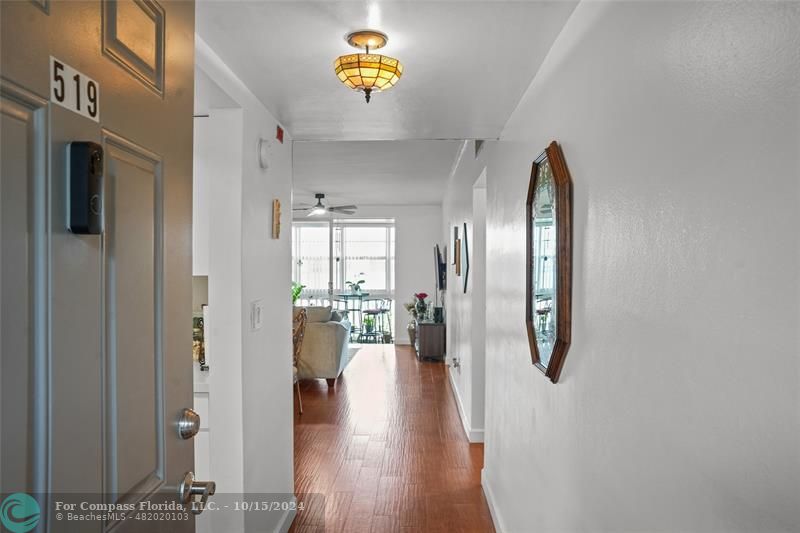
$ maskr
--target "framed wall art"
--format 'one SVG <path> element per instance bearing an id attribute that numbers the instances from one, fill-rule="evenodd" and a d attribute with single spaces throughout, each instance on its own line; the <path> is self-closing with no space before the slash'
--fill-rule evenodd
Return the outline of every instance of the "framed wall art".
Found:
<path id="1" fill-rule="evenodd" d="M 273 199 L 272 236 L 273 239 L 279 239 L 281 230 L 281 204 L 279 199 Z"/>
<path id="2" fill-rule="evenodd" d="M 453 265 L 456 265 L 456 256 L 455 251 L 457 248 L 457 243 L 459 239 L 458 228 L 459 227 L 455 226 L 453 228 L 453 239 L 451 249 L 454 250 L 453 257 Z"/>
<path id="3" fill-rule="evenodd" d="M 469 249 L 467 231 L 467 225 L 466 221 L 463 225 L 463 233 L 462 244 L 463 248 L 462 257 L 463 265 L 462 263 L 463 281 L 463 292 L 467 293 L 469 277 L 469 271 L 470 267 L 469 260 Z"/>

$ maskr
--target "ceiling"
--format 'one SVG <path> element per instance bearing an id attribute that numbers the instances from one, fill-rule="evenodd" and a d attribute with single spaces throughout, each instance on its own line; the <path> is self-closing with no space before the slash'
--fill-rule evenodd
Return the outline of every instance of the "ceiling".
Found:
<path id="1" fill-rule="evenodd" d="M 436 205 L 441 203 L 446 183 L 462 143 L 457 141 L 343 141 L 339 142 L 304 142 L 294 143 L 293 153 L 294 181 L 293 205 L 307 205 L 315 203 L 314 192 L 325 193 L 327 205 L 338 205 L 354 203 L 361 205 Z"/>
<path id="2" fill-rule="evenodd" d="M 497 138 L 577 2 L 569 1 L 441 1 L 437 2 L 293 1 L 275 2 L 205 1 L 197 3 L 197 32 L 203 38 L 279 120 L 295 140 L 383 140 Z M 380 52 L 400 59 L 406 67 L 402 79 L 389 91 L 374 95 L 371 104 L 366 104 L 362 95 L 342 86 L 333 72 L 333 59 L 354 50 L 342 39 L 346 33 L 368 26 L 388 33 L 390 42 Z"/>

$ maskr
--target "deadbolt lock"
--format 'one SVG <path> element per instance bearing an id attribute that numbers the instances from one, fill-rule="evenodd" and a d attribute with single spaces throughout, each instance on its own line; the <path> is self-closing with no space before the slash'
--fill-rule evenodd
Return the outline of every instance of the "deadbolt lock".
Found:
<path id="1" fill-rule="evenodd" d="M 178 431 L 181 438 L 185 440 L 190 439 L 198 433 L 200 428 L 200 417 L 198 413 L 193 410 L 188 408 L 184 408 L 178 421 Z"/>

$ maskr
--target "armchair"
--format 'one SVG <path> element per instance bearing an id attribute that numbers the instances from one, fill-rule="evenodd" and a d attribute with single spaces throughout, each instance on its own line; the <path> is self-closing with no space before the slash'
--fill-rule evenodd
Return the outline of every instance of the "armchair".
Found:
<path id="1" fill-rule="evenodd" d="M 301 350 L 297 363 L 298 379 L 326 379 L 330 387 L 334 386 L 336 380 L 349 362 L 349 355 L 348 344 L 351 326 L 345 317 L 327 307 L 308 307 L 306 328 Z"/>

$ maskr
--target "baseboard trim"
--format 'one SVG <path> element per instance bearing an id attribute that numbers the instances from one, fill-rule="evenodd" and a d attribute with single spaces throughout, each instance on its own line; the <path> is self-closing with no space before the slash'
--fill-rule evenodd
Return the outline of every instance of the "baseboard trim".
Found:
<path id="1" fill-rule="evenodd" d="M 481 485 L 486 498 L 492 520 L 497 533 L 503 533 L 507 530 L 499 513 L 497 506 L 497 501 L 491 488 L 491 484 L 485 468 L 481 470 Z"/>
<path id="2" fill-rule="evenodd" d="M 290 508 L 285 511 L 284 512 L 278 524 L 275 529 L 275 533 L 288 533 L 289 530 L 296 516 L 296 508 L 297 498 L 294 496 L 292 496 Z"/>
<path id="3" fill-rule="evenodd" d="M 458 388 L 454 380 L 452 368 L 448 367 L 447 372 L 451 388 L 456 401 L 458 413 L 466 436 L 469 442 L 474 443 L 484 443 L 484 429 L 475 429 L 471 428 L 467 419 Z"/>

